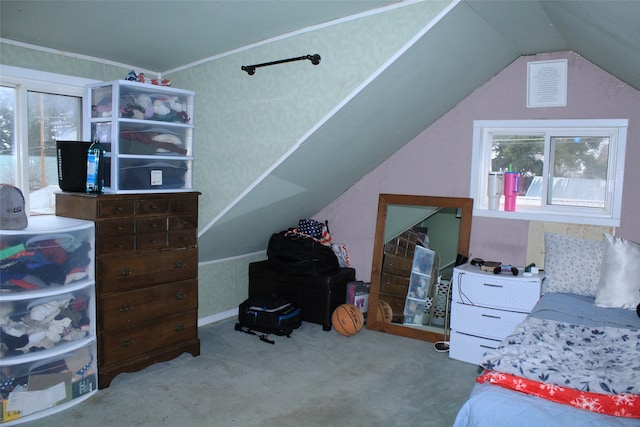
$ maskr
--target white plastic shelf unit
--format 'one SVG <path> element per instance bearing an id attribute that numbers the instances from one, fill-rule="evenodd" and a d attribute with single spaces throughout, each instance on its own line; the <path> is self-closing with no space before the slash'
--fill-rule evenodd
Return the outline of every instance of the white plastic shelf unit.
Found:
<path id="1" fill-rule="evenodd" d="M 188 191 L 192 190 L 194 92 L 190 91 L 123 80 L 88 85 L 85 106 L 84 139 L 88 141 L 99 140 L 106 148 L 105 193 L 132 193 Z"/>
<path id="2" fill-rule="evenodd" d="M 47 215 L 30 218 L 28 228 L 21 230 L 0 230 L 0 329 L 2 336 L 0 347 L 0 425 L 12 425 L 34 420 L 68 408 L 85 400 L 98 391 L 96 331 L 95 274 L 95 243 L 94 222 Z"/>

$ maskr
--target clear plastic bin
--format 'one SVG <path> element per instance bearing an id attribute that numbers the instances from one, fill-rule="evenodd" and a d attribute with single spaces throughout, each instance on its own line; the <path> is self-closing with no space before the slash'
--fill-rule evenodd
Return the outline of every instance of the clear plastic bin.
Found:
<path id="1" fill-rule="evenodd" d="M 3 364 L 1 368 L 0 391 L 4 411 L 0 411 L 0 422 L 12 424 L 36 419 L 76 404 L 93 394 L 97 391 L 97 358 L 96 343 L 93 341 L 88 344 L 66 352 L 53 355 L 44 359 L 30 360 L 14 364 Z"/>
<path id="2" fill-rule="evenodd" d="M 6 297 L 0 300 L 0 331 L 1 335 L 0 358 L 3 363 L 45 350 L 68 348 L 74 346 L 79 342 L 94 339 L 95 307 L 95 288 L 92 281 L 87 283 L 59 288 L 57 292 L 47 292 L 31 293 L 29 298 L 17 298 L 26 294 L 14 294 L 14 298 Z"/>
<path id="3" fill-rule="evenodd" d="M 23 230 L 1 230 L 0 235 L 0 299 L 13 293 L 46 291 L 83 282 L 94 280 L 94 244 L 95 238 L 93 222 L 50 215 L 29 217 L 29 226 Z"/>

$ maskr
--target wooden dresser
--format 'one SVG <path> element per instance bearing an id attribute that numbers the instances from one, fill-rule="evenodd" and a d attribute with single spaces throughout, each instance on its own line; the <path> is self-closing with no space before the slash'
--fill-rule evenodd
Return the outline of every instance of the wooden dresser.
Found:
<path id="1" fill-rule="evenodd" d="M 156 362 L 171 360 L 186 351 L 197 357 L 201 351 L 197 328 L 198 310 L 198 250 L 197 246 L 198 192 L 127 194 L 89 194 L 64 192 L 56 194 L 56 215 L 95 221 L 98 360 L 98 388 L 107 387 L 118 373 L 138 371 Z"/>

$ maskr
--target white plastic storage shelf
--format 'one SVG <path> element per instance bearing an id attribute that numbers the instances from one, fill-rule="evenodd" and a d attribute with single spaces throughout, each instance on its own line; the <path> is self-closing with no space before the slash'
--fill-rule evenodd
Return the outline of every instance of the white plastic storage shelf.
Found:
<path id="1" fill-rule="evenodd" d="M 88 141 L 98 139 L 106 148 L 105 192 L 124 193 L 190 191 L 192 187 L 194 92 L 165 87 L 122 80 L 88 85 L 85 114 L 84 139 Z"/>
<path id="2" fill-rule="evenodd" d="M 96 307 L 95 298 L 95 235 L 93 222 L 47 215 L 29 218 L 29 227 L 23 230 L 0 230 L 0 397 L 2 405 L 0 420 L 1 425 L 11 425 L 34 420 L 65 409 L 81 402 L 97 391 Z"/>

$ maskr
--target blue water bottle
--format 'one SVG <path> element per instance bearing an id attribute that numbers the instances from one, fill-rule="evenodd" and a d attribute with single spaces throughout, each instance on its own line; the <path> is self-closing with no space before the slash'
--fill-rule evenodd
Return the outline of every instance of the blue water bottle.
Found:
<path id="1" fill-rule="evenodd" d="M 86 191 L 88 193 L 95 193 L 100 194 L 104 193 L 104 186 L 105 150 L 101 143 L 96 138 L 89 148 L 87 154 L 87 168 Z"/>

